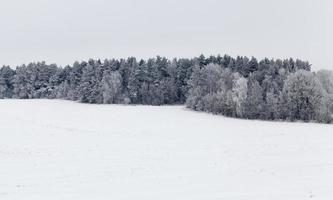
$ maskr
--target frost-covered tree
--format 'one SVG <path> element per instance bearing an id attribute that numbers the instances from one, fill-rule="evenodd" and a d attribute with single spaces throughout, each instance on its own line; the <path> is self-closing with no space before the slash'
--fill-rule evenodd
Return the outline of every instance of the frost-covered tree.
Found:
<path id="1" fill-rule="evenodd" d="M 42 63 L 37 63 L 32 65 L 33 70 L 36 74 L 35 80 L 33 82 L 34 91 L 33 94 L 33 98 L 49 98 L 51 95 L 53 91 L 52 90 L 54 89 L 50 83 L 50 79 L 56 74 L 57 70 L 57 66 L 54 64 L 48 65 L 44 62 L 40 62 Z"/>
<path id="2" fill-rule="evenodd" d="M 65 89 L 68 91 L 66 99 L 72 100 L 76 100 L 74 101 L 81 99 L 80 88 L 79 88 L 81 81 L 83 73 L 83 69 L 87 66 L 87 63 L 85 62 L 80 62 L 82 63 L 76 62 L 75 61 L 69 72 L 68 83 L 62 86 L 65 87 L 69 86 L 69 89 Z"/>
<path id="3" fill-rule="evenodd" d="M 94 61 L 92 60 L 90 60 L 87 65 L 83 68 L 82 72 L 82 76 L 80 80 L 80 83 L 78 87 L 78 98 L 80 102 L 87 103 L 97 103 L 95 93 L 97 93 L 96 83 L 97 84 L 98 84 L 97 79 L 95 75 L 95 68 Z"/>
<path id="4" fill-rule="evenodd" d="M 36 69 L 32 67 L 32 64 L 31 64 L 27 66 L 23 65 L 21 66 L 16 68 L 16 73 L 13 80 L 13 87 L 14 85 L 13 96 L 15 98 L 24 99 L 33 98 L 35 90 L 34 86 L 34 82 L 36 81 L 37 74 L 35 70 Z"/>
<path id="5" fill-rule="evenodd" d="M 316 76 L 321 84 L 322 87 L 325 95 L 327 99 L 329 106 L 331 112 L 333 112 L 333 71 L 327 70 L 321 70 L 316 73 Z"/>
<path id="6" fill-rule="evenodd" d="M 273 120 L 278 119 L 280 118 L 279 103 L 279 95 L 274 92 L 274 90 L 271 90 L 266 93 L 266 102 L 263 106 L 263 113 L 264 119 Z"/>
<path id="7" fill-rule="evenodd" d="M 332 121 L 333 109 L 333 71 L 327 70 L 321 70 L 316 73 L 316 76 L 320 83 L 322 87 L 323 91 L 323 103 L 319 111 L 319 113 L 318 120 L 322 122 L 330 122 Z"/>
<path id="8" fill-rule="evenodd" d="M 13 80 L 15 73 L 15 71 L 8 66 L 3 66 L 0 70 L 0 99 L 7 98 L 11 98 L 13 94 Z"/>
<path id="9" fill-rule="evenodd" d="M 197 66 L 195 67 L 191 78 L 189 81 L 190 88 L 189 92 L 189 96 L 187 100 L 187 106 L 194 109 L 199 110 L 205 110 L 205 101 L 202 99 L 208 94 L 216 93 L 220 90 L 221 86 L 221 80 L 222 70 L 221 66 L 213 64 L 203 67 Z"/>
<path id="10" fill-rule="evenodd" d="M 259 119 L 263 117 L 263 110 L 264 106 L 263 93 L 262 89 L 258 82 L 252 77 L 249 77 L 247 93 L 245 105 L 245 117 L 251 119 Z"/>
<path id="11" fill-rule="evenodd" d="M 245 107 L 247 96 L 248 89 L 247 84 L 247 79 L 238 75 L 235 78 L 233 85 L 232 93 L 233 95 L 233 101 L 235 102 L 236 112 L 236 116 L 242 118 L 245 116 Z"/>
<path id="12" fill-rule="evenodd" d="M 294 73 L 290 74 L 285 82 L 284 87 L 282 93 L 284 102 L 283 102 L 286 109 L 287 114 L 287 118 L 291 120 L 302 120 L 307 121 L 312 120 L 316 120 L 317 115 L 320 108 L 323 102 L 323 91 L 321 86 L 318 80 L 312 72 L 305 71 L 303 70 L 299 70 Z"/>
<path id="13" fill-rule="evenodd" d="M 105 71 L 103 75 L 103 78 L 101 84 L 101 90 L 103 98 L 103 103 L 106 104 L 122 103 L 121 97 L 122 85 L 122 78 L 119 72 L 116 71 L 116 72 Z"/>
<path id="14" fill-rule="evenodd" d="M 203 86 L 205 83 L 205 79 L 201 71 L 201 70 L 200 66 L 195 66 L 190 80 L 188 81 L 189 87 L 190 85 L 189 93 L 188 97 L 186 101 L 186 106 L 195 110 L 203 110 L 202 99 L 206 94 L 206 93 Z"/>

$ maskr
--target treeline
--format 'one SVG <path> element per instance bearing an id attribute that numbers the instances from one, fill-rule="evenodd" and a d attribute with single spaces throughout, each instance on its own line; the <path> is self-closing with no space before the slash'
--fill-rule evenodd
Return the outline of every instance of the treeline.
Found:
<path id="1" fill-rule="evenodd" d="M 0 69 L 0 98 L 7 98 L 30 99 L 36 98 L 65 99 L 86 103 L 107 104 L 145 104 L 149 105 L 180 104 L 186 103 L 187 107 L 197 110 L 206 111 L 233 117 L 242 118 L 273 120 L 277 119 L 286 120 L 298 120 L 324 122 L 331 122 L 332 107 L 333 83 L 332 73 L 328 71 L 312 72 L 310 64 L 304 61 L 291 59 L 281 60 L 264 59 L 259 61 L 255 58 L 240 57 L 234 58 L 227 55 L 206 57 L 202 55 L 191 59 L 178 59 L 168 60 L 167 58 L 158 56 L 147 60 L 138 60 L 133 57 L 127 59 L 93 60 L 86 62 L 75 62 L 72 66 L 60 67 L 54 64 L 49 65 L 44 62 L 32 63 L 18 66 L 15 70 L 6 65 Z"/>
<path id="2" fill-rule="evenodd" d="M 229 69 L 215 64 L 210 64 L 204 67 L 195 67 L 191 78 L 189 82 L 190 88 L 186 105 L 190 108 L 201 111 L 206 111 L 233 117 L 251 119 L 276 120 L 284 120 L 293 121 L 297 120 L 308 121 L 313 121 L 325 123 L 331 123 L 333 110 L 333 74 L 329 71 L 320 71 L 316 73 L 304 70 L 298 70 L 295 72 L 287 72 L 284 68 L 276 69 L 271 70 L 263 76 L 259 70 L 252 73 L 247 77 L 242 76 L 237 72 L 233 72 Z"/>

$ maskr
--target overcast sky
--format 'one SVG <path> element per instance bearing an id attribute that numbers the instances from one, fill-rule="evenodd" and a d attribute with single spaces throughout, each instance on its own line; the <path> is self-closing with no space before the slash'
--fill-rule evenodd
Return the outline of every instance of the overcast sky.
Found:
<path id="1" fill-rule="evenodd" d="M 190 57 L 197 56 L 202 53 L 206 55 L 217 54 L 224 54 L 276 58 L 285 58 L 292 57 L 307 60 L 312 63 L 314 69 L 326 68 L 333 69 L 333 14 L 333 4 L 331 0 L 178 0 L 30 0 L 0 0 L 0 65 L 4 64 L 14 66 L 33 61 L 44 61 L 62 65 L 71 64 L 76 60 L 86 60 L 90 58 L 114 58 L 134 56 L 141 58 L 152 57 L 158 55 L 169 57 Z"/>

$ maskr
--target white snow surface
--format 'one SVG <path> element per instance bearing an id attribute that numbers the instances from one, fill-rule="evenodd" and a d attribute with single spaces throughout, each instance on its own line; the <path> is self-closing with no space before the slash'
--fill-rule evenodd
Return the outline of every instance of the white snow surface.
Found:
<path id="1" fill-rule="evenodd" d="M 90 105 L 58 100 L 0 100 L 0 200 L 182 200 L 295 200 L 314 199 L 333 200 L 333 125 L 241 120 L 192 111 L 182 106 L 160 106 Z"/>

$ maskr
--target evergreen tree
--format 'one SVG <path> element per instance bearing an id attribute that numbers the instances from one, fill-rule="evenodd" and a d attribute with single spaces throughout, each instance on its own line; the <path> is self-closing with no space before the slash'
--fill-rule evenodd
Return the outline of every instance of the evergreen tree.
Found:
<path id="1" fill-rule="evenodd" d="M 95 86 L 97 83 L 97 81 L 95 75 L 95 70 L 93 61 L 91 61 L 83 68 L 82 73 L 82 77 L 80 81 L 80 83 L 78 87 L 78 99 L 80 102 L 87 103 L 96 103 L 96 100 L 94 94 Z"/>
<path id="2" fill-rule="evenodd" d="M 7 98 L 11 98 L 13 95 L 13 80 L 15 73 L 14 69 L 13 71 L 9 66 L 3 66 L 0 70 L 0 99 Z"/>

